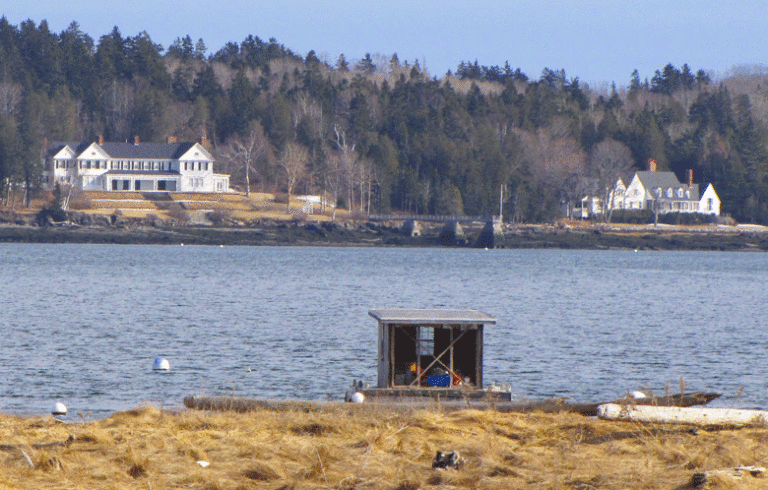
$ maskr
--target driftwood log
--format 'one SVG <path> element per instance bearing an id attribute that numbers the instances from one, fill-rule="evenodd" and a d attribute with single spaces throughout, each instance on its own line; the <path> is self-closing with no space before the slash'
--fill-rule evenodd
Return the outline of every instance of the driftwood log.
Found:
<path id="1" fill-rule="evenodd" d="M 754 426 L 763 427 L 768 426 L 768 411 L 758 410 L 727 408 L 661 406 L 626 405 L 610 404 L 605 404 L 598 407 L 598 417 L 610 420 L 621 420 L 648 423 L 659 423 L 682 424 L 701 426 Z"/>
<path id="2" fill-rule="evenodd" d="M 465 409 L 494 410 L 501 412 L 542 412 L 547 413 L 570 412 L 577 413 L 587 416 L 596 416 L 600 405 L 605 403 L 569 403 L 562 398 L 528 402 L 492 401 L 481 400 L 445 401 L 437 401 L 418 399 L 401 398 L 360 404 L 344 404 L 347 408 L 359 410 L 363 407 L 380 406 L 396 410 L 437 409 L 452 411 Z M 327 407 L 338 406 L 339 403 L 325 402 L 273 400 L 226 396 L 189 396 L 184 399 L 184 406 L 191 409 L 245 412 L 263 409 L 280 410 L 317 411 Z M 697 392 L 638 399 L 623 398 L 610 403 L 630 405 L 680 406 L 685 407 L 706 404 L 719 397 L 720 393 Z"/>
<path id="3" fill-rule="evenodd" d="M 562 399 L 550 399 L 546 400 L 522 403 L 497 404 L 496 410 L 510 412 L 528 412 L 537 411 L 547 413 L 572 412 L 588 416 L 598 416 L 598 406 L 606 403 L 570 403 Z M 692 392 L 657 397 L 635 398 L 627 397 L 615 400 L 609 403 L 620 405 L 639 405 L 688 407 L 707 404 L 711 401 L 721 396 L 721 393 Z"/>
<path id="4" fill-rule="evenodd" d="M 70 445 L 74 442 L 78 440 L 74 434 L 70 434 L 66 440 L 62 441 L 53 442 L 47 443 L 25 444 L 0 444 L 0 450 L 6 451 L 10 451 L 26 447 L 30 447 L 36 449 L 42 449 L 58 447 L 66 447 Z"/>

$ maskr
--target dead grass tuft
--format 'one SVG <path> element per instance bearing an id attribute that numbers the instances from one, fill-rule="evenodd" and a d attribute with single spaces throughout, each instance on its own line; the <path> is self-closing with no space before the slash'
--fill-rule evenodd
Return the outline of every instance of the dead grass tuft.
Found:
<path id="1" fill-rule="evenodd" d="M 283 478 L 283 476 L 272 466 L 266 463 L 261 462 L 257 462 L 244 472 L 244 476 L 249 479 L 265 482 L 269 482 Z"/>
<path id="2" fill-rule="evenodd" d="M 131 466 L 127 472 L 132 478 L 137 479 L 146 476 L 147 470 L 145 466 L 141 464 L 135 464 Z"/>
<path id="3" fill-rule="evenodd" d="M 320 424 L 316 423 L 312 423 L 307 425 L 295 427 L 292 430 L 293 433 L 297 435 L 302 435 L 321 436 L 325 434 L 329 433 L 333 431 L 333 427 L 326 427 Z"/>

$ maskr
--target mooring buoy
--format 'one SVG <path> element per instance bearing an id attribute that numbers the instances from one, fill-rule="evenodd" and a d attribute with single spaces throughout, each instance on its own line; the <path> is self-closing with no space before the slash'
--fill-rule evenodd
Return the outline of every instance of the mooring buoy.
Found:
<path id="1" fill-rule="evenodd" d="M 67 408 L 65 404 L 61 402 L 56 402 L 52 410 L 52 415 L 57 416 L 63 416 L 67 414 Z"/>
<path id="2" fill-rule="evenodd" d="M 158 371 L 165 371 L 170 370 L 170 364 L 168 360 L 162 357 L 156 357 L 153 364 L 153 370 Z"/>

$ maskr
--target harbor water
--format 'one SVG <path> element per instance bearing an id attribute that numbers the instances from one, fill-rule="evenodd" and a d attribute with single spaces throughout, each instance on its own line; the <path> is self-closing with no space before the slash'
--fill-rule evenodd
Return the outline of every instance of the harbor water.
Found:
<path id="1" fill-rule="evenodd" d="M 186 395 L 227 395 L 288 399 L 339 400 L 353 379 L 376 383 L 376 323 L 367 311 L 378 308 L 467 308 L 484 310 L 499 320 L 485 331 L 485 381 L 510 385 L 514 397 L 527 400 L 558 396 L 581 402 L 609 401 L 638 389 L 660 394 L 699 390 L 724 393 L 711 405 L 768 409 L 768 333 L 766 313 L 768 294 L 768 255 L 756 253 L 368 248 L 137 246 L 0 244 L 0 274 L 3 291 L 0 348 L 0 412 L 23 414 L 48 414 L 56 400 L 68 405 L 71 417 L 96 418 L 144 404 L 178 408 Z M 170 361 L 169 371 L 152 371 L 153 360 L 160 355 Z"/>

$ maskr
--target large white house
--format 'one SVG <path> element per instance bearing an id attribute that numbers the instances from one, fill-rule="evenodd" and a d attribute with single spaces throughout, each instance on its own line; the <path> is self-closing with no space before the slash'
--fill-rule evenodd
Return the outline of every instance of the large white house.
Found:
<path id="1" fill-rule="evenodd" d="M 649 170 L 636 172 L 627 186 L 622 179 L 618 179 L 611 194 L 611 210 L 647 210 L 656 211 L 660 214 L 675 213 L 698 213 L 720 216 L 721 201 L 712 184 L 693 184 L 692 171 L 688 170 L 688 183 L 681 183 L 673 172 L 659 172 L 655 170 L 655 162 L 651 162 Z M 605 211 L 602 199 L 592 196 L 586 196 L 582 201 L 581 215 L 586 218 L 591 214 L 600 214 Z"/>
<path id="2" fill-rule="evenodd" d="M 45 153 L 43 184 L 50 189 L 57 183 L 71 185 L 78 189 L 89 191 L 187 192 L 220 193 L 229 191 L 229 175 L 213 173 L 214 158 L 199 142 L 176 142 L 171 139 L 168 143 L 141 143 L 137 137 L 133 142 L 104 142 L 101 137 L 98 142 L 58 142 L 51 145 Z"/>
<path id="3" fill-rule="evenodd" d="M 621 187 L 617 185 L 618 190 L 614 196 L 615 209 L 643 209 L 657 211 L 661 214 L 674 213 L 699 213 L 720 216 L 721 201 L 712 184 L 694 184 L 690 175 L 687 183 L 680 183 L 673 172 L 642 171 L 636 173 L 624 191 L 622 197 L 620 193 Z"/>

